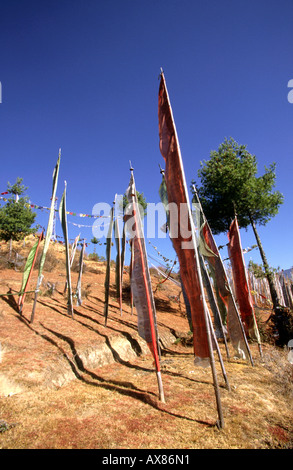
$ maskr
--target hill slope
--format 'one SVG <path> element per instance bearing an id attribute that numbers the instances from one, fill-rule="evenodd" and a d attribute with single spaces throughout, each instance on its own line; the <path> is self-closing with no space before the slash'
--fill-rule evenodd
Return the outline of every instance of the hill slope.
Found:
<path id="1" fill-rule="evenodd" d="M 156 292 L 157 318 L 162 350 L 162 374 L 166 403 L 158 401 L 157 383 L 151 356 L 147 347 L 137 333 L 137 319 L 135 309 L 132 315 L 129 302 L 128 275 L 125 275 L 125 288 L 122 317 L 115 297 L 114 284 L 115 272 L 111 273 L 112 286 L 108 326 L 104 327 L 104 266 L 96 263 L 96 272 L 85 271 L 83 275 L 83 306 L 74 306 L 74 320 L 67 314 L 67 300 L 63 293 L 65 281 L 65 271 L 61 264 L 53 271 L 44 273 L 44 282 L 37 306 L 34 323 L 30 323 L 33 295 L 27 295 L 22 317 L 17 311 L 16 305 L 18 297 L 14 295 L 0 296 L 0 341 L 1 345 L 0 396 L 0 448 L 32 448 L 171 449 L 292 448 L 293 439 L 292 392 L 292 368 L 287 359 L 287 351 L 263 344 L 264 362 L 260 361 L 257 345 L 251 344 L 254 366 L 235 358 L 230 344 L 231 361 L 227 361 L 224 345 L 220 346 L 231 390 L 227 390 L 218 359 L 216 364 L 225 424 L 224 430 L 219 431 L 216 425 L 217 413 L 211 371 L 194 366 L 192 348 L 187 340 L 189 328 L 183 305 L 176 300 L 180 290 L 168 280 Z M 18 292 L 21 284 L 22 274 L 13 270 L 1 269 L 0 274 L 0 294 Z M 30 284 L 33 291 L 38 277 L 35 270 Z M 72 273 L 73 287 L 77 284 L 77 273 Z M 152 276 L 153 288 L 157 286 L 159 278 Z"/>

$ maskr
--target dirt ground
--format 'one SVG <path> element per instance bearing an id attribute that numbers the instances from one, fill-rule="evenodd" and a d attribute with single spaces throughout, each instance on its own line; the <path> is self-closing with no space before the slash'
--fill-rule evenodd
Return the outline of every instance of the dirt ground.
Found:
<path id="1" fill-rule="evenodd" d="M 228 361 L 224 344 L 219 344 L 230 388 L 228 389 L 216 353 L 215 358 L 224 422 L 224 429 L 217 428 L 218 414 L 211 370 L 194 366 L 192 346 L 188 345 L 189 329 L 182 301 L 178 303 L 179 288 L 168 280 L 156 290 L 157 323 L 161 340 L 161 359 L 162 377 L 166 403 L 159 402 L 156 375 L 151 355 L 143 340 L 138 336 L 136 311 L 131 312 L 128 291 L 125 289 L 122 316 L 117 302 L 114 289 L 115 272 L 111 273 L 112 285 L 108 323 L 104 326 L 104 286 L 105 274 L 103 266 L 96 263 L 96 272 L 86 271 L 83 275 L 82 306 L 74 306 L 74 318 L 67 313 L 67 299 L 64 294 L 65 272 L 58 269 L 45 273 L 33 323 L 30 322 L 34 294 L 27 294 L 22 315 L 17 310 L 18 295 L 0 296 L 0 449 L 292 449 L 293 440 L 292 385 L 292 366 L 287 359 L 288 352 L 264 343 L 262 361 L 256 344 L 250 344 L 254 364 L 234 358 L 231 343 L 227 344 L 231 357 Z M 0 294 L 19 292 L 23 273 L 3 268 L 0 272 Z M 34 271 L 30 284 L 32 291 L 36 284 L 38 271 Z M 73 273 L 72 286 L 76 286 L 77 274 Z M 152 281 L 155 290 L 159 280 L 154 276 Z M 262 311 L 263 319 L 267 318 L 270 312 Z"/>

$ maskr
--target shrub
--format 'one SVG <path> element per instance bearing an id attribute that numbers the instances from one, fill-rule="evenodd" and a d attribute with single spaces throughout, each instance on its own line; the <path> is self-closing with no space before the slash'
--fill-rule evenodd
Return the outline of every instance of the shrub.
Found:
<path id="1" fill-rule="evenodd" d="M 286 307 L 279 307 L 271 316 L 269 320 L 269 326 L 268 333 L 269 341 L 274 344 L 278 346 L 282 347 L 287 345 L 290 339 L 293 339 L 293 311 Z"/>
<path id="2" fill-rule="evenodd" d="M 60 260 L 59 261 L 54 250 L 54 249 L 49 247 L 49 248 L 47 252 L 44 267 L 44 271 L 49 272 L 55 271 L 54 270 L 58 267 L 56 266 L 60 267 L 65 268 L 65 257 L 64 255 L 64 259 Z M 41 249 L 38 253 L 34 268 L 35 270 L 39 270 L 40 260 L 42 255 L 42 251 Z"/>

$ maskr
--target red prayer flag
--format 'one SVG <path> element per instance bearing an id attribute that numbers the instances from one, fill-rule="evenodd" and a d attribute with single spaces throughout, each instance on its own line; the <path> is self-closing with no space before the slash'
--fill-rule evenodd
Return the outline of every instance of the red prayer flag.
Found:
<path id="1" fill-rule="evenodd" d="M 177 254 L 180 266 L 180 273 L 182 282 L 190 305 L 193 329 L 194 351 L 196 357 L 201 359 L 210 358 L 205 315 L 204 296 L 202 284 L 199 273 L 200 271 L 197 249 L 186 184 L 180 149 L 165 81 L 163 73 L 162 72 L 159 90 L 158 110 L 159 124 L 160 150 L 165 162 L 165 179 L 169 206 L 175 203 L 178 211 L 178 216 L 176 221 L 177 227 L 171 222 L 172 230 L 169 231 L 173 246 Z"/>
<path id="2" fill-rule="evenodd" d="M 245 331 L 247 336 L 256 339 L 260 344 L 260 338 L 254 311 L 252 296 L 249 286 L 246 269 L 243 257 L 239 228 L 237 218 L 235 217 L 230 226 L 228 234 L 229 241 L 228 248 L 229 257 L 231 262 L 236 298 L 239 306 L 241 318 L 243 322 Z"/>
<path id="3" fill-rule="evenodd" d="M 211 252 L 209 256 L 206 256 L 212 275 L 214 282 L 214 286 L 217 294 L 219 309 L 221 313 L 223 323 L 227 325 L 229 335 L 234 348 L 238 356 L 244 358 L 244 359 L 249 356 L 248 346 L 246 343 L 245 334 L 241 325 L 241 319 L 231 292 L 229 286 L 229 282 L 223 265 L 221 259 L 220 254 L 214 239 L 208 223 L 204 223 L 201 230 L 201 234 L 204 240 L 207 249 Z M 214 256 L 211 256 L 213 252 Z"/>
<path id="4" fill-rule="evenodd" d="M 146 249 L 142 225 L 136 193 L 134 177 L 131 168 L 131 176 L 129 186 L 126 192 L 129 204 L 126 208 L 126 212 L 124 219 L 127 224 L 127 229 L 131 234 L 132 256 L 131 285 L 135 307 L 136 307 L 138 323 L 138 332 L 141 337 L 145 339 L 153 355 L 156 369 L 160 398 L 161 401 L 165 401 L 160 369 L 160 365 L 158 339 L 158 335 L 156 317 L 156 311 L 147 259 Z"/>

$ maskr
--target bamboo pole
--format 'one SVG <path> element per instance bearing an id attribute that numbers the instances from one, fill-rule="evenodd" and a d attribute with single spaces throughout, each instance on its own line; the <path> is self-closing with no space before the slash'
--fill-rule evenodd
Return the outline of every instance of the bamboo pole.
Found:
<path id="1" fill-rule="evenodd" d="M 227 388 L 229 391 L 231 390 L 227 375 L 225 369 L 220 350 L 213 327 L 213 326 L 210 314 L 209 315 L 209 319 L 210 329 L 212 333 L 212 337 L 213 337 L 217 352 L 223 375 L 224 379 L 226 383 Z"/>
<path id="2" fill-rule="evenodd" d="M 204 262 L 203 257 L 202 255 L 199 255 L 203 272 L 204 277 L 206 281 L 208 293 L 211 298 L 212 304 L 214 305 L 210 306 L 215 309 L 214 315 L 218 318 L 220 326 L 224 341 L 227 357 L 228 361 L 230 358 L 230 356 L 227 341 L 226 335 L 224 329 L 220 312 L 217 304 L 211 284 L 210 279 L 207 272 L 207 269 Z"/>

